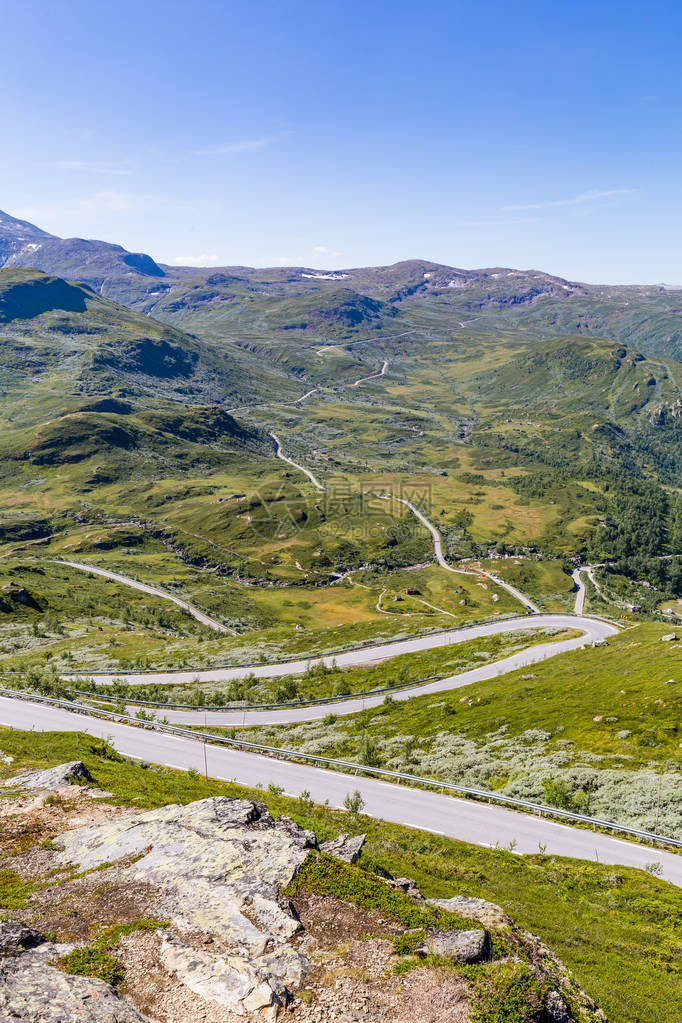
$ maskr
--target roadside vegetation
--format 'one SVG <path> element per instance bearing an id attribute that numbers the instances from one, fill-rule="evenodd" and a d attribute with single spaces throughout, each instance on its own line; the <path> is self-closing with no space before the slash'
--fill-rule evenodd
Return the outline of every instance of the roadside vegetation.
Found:
<path id="1" fill-rule="evenodd" d="M 587 813 L 676 837 L 682 836 L 682 640 L 663 641 L 665 627 L 643 623 L 611 638 L 605 645 L 558 656 L 523 669 L 461 689 L 402 701 L 387 700 L 383 706 L 354 715 L 301 724 L 239 729 L 241 738 L 483 788 Z"/>
<path id="2" fill-rule="evenodd" d="M 672 1019 L 682 1012 L 679 965 L 682 954 L 679 939 L 682 898 L 679 890 L 646 872 L 544 855 L 521 856 L 503 850 L 481 848 L 373 820 L 358 812 L 347 813 L 315 805 L 303 797 L 296 799 L 204 779 L 192 774 L 145 765 L 123 759 L 106 744 L 87 735 L 55 733 L 27 733 L 3 730 L 0 736 L 2 752 L 16 759 L 2 771 L 6 776 L 21 769 L 48 766 L 71 760 L 82 759 L 100 786 L 110 792 L 116 804 L 147 808 L 223 794 L 262 800 L 275 815 L 286 814 L 325 840 L 342 832 L 368 834 L 360 868 L 414 878 L 425 896 L 443 898 L 459 894 L 481 897 L 498 903 L 520 924 L 548 943 L 576 974 L 578 981 L 605 1011 L 611 1023 L 659 1023 L 662 1004 Z M 13 898 L 11 885 L 0 888 L 0 899 Z M 99 950 L 110 955 L 111 936 L 101 935 L 107 947 Z"/>

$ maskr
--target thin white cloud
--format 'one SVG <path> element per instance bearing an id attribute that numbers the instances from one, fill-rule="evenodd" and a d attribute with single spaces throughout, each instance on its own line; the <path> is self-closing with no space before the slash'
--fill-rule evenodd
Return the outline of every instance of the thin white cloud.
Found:
<path id="1" fill-rule="evenodd" d="M 332 258 L 340 258 L 345 254 L 342 252 L 333 250 L 327 246 L 323 245 L 317 245 L 312 247 L 312 251 L 317 254 L 326 255 Z"/>
<path id="2" fill-rule="evenodd" d="M 509 211 L 539 210 L 549 208 L 577 206 L 597 200 L 636 193 L 637 189 L 631 188 L 622 188 L 620 189 L 596 190 L 586 191 L 574 197 L 523 204 L 515 204 L 504 206 L 503 211 Z"/>
<path id="3" fill-rule="evenodd" d="M 263 138 L 238 140 L 230 143 L 222 144 L 199 149 L 193 150 L 193 155 L 200 156 L 223 155 L 232 155 L 247 152 L 259 151 L 275 141 L 275 136 L 261 137 Z"/>
<path id="4" fill-rule="evenodd" d="M 150 204 L 158 203 L 159 197 L 139 194 L 127 193 L 112 189 L 102 190 L 87 196 L 66 199 L 51 203 L 25 207 L 17 211 L 16 215 L 22 219 L 32 220 L 39 219 L 43 220 L 70 215 L 131 212 L 140 209 L 148 208 Z"/>
<path id="5" fill-rule="evenodd" d="M 98 161 L 76 160 L 61 160 L 55 162 L 51 165 L 59 169 L 79 171 L 105 175 L 120 176 L 129 175 L 134 173 L 129 161 L 123 161 L 111 163 Z"/>
<path id="6" fill-rule="evenodd" d="M 172 264 L 178 266 L 182 266 L 201 267 L 217 265 L 219 257 L 216 253 L 203 253 L 198 255 L 190 255 L 178 256 L 173 259 Z"/>

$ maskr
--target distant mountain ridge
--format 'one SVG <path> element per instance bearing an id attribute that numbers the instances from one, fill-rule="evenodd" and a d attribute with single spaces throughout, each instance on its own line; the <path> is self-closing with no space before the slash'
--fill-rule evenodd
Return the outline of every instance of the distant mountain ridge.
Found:
<path id="1" fill-rule="evenodd" d="M 158 263 L 148 254 L 130 252 L 118 245 L 96 240 L 58 238 L 33 225 L 0 211 L 0 267 L 29 267 L 70 280 L 82 281 L 104 296 L 216 344 L 228 339 L 287 341 L 314 337 L 333 342 L 356 340 L 367 334 L 401 333 L 427 318 L 430 329 L 445 338 L 475 317 L 494 330 L 521 329 L 546 338 L 588 335 L 635 346 L 647 354 L 682 358 L 682 292 L 663 286 L 601 286 L 572 281 L 541 271 L 499 267 L 464 269 L 419 259 L 404 261 L 388 266 L 326 271 L 305 267 L 177 267 Z"/>

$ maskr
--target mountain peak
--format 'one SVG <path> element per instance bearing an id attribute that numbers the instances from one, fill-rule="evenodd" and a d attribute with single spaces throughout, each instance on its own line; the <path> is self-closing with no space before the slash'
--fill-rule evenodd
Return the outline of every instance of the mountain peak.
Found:
<path id="1" fill-rule="evenodd" d="M 165 277 L 165 271 L 147 254 L 129 252 L 120 246 L 101 241 L 76 238 L 64 239 L 44 231 L 32 224 L 0 211 L 0 266 L 31 267 L 60 276 L 84 281 L 97 289 L 102 289 L 108 280 L 121 278 L 126 276 Z"/>

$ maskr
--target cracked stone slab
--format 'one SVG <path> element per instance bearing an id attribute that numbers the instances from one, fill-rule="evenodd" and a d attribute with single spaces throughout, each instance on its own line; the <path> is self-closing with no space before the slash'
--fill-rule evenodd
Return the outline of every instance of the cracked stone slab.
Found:
<path id="1" fill-rule="evenodd" d="M 147 1017 L 140 1014 L 108 984 L 96 978 L 69 975 L 45 963 L 41 957 L 34 958 L 28 954 L 16 958 L 0 959 L 0 1020 L 15 1023 L 85 1023 L 146 1023 L 150 1023 Z"/>
<path id="2" fill-rule="evenodd" d="M 159 911 L 168 916 L 180 930 L 198 929 L 219 935 L 238 950 L 257 956 L 301 928 L 299 922 L 290 918 L 277 902 L 282 889 L 291 880 L 316 842 L 315 836 L 284 817 L 274 820 L 262 804 L 226 797 L 212 797 L 184 806 L 172 805 L 129 817 L 119 817 L 103 823 L 74 829 L 59 836 L 63 849 L 58 860 L 87 869 L 126 858 L 137 858 L 130 865 L 120 868 L 120 876 L 148 883 L 158 888 Z"/>
<path id="3" fill-rule="evenodd" d="M 161 948 L 161 963 L 168 972 L 176 976 L 185 986 L 205 1000 L 213 1001 L 240 1016 L 260 1010 L 265 1019 L 276 1017 L 281 1001 L 267 977 L 244 958 L 237 956 L 221 956 L 208 951 L 191 948 L 175 938 L 165 936 Z"/>

